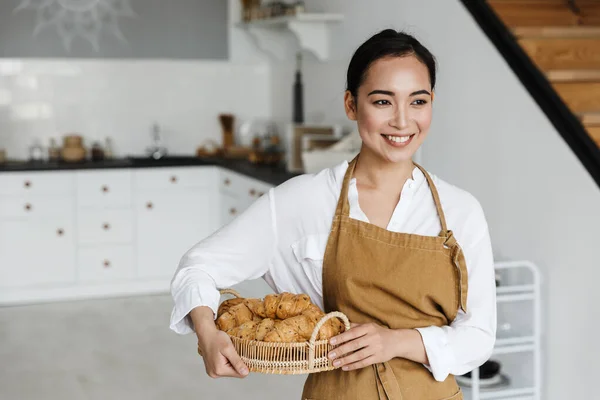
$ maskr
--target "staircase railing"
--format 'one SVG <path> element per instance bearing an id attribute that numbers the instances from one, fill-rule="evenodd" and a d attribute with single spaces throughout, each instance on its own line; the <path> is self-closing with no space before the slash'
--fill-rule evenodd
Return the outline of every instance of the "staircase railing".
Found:
<path id="1" fill-rule="evenodd" d="M 538 104 L 549 120 L 595 181 L 600 188 L 600 150 L 597 145 L 592 139 L 577 116 L 575 116 L 558 95 L 545 76 L 535 65 L 517 42 L 511 31 L 504 24 L 494 12 L 486 1 L 478 0 L 460 0 L 483 31 L 498 50 L 526 89 Z M 578 9 L 577 3 L 573 0 L 566 0 Z"/>

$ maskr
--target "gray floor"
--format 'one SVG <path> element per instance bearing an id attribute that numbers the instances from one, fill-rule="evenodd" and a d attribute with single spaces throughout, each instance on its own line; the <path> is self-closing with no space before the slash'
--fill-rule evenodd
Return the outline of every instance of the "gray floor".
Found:
<path id="1" fill-rule="evenodd" d="M 281 399 L 284 392 L 287 399 L 299 399 L 305 376 L 277 376 L 253 374 L 244 379 L 211 379 L 206 375 L 201 357 L 197 356 L 195 335 L 178 336 L 167 328 L 173 300 L 168 296 L 147 296 L 119 299 L 95 300 L 0 308 L 0 400 L 105 400 L 122 399 L 126 400 L 183 399 Z"/>

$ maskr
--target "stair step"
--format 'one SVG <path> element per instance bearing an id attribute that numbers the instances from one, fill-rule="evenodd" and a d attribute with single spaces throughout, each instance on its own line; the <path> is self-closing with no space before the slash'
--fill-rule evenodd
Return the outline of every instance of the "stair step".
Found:
<path id="1" fill-rule="evenodd" d="M 564 83 L 561 82 L 557 83 L 553 83 L 552 85 L 558 94 L 572 111 L 573 112 L 578 113 L 593 112 L 600 109 L 600 82 L 574 82 Z"/>
<path id="2" fill-rule="evenodd" d="M 533 1 L 523 0 L 519 2 L 493 1 L 488 2 L 494 11 L 507 26 L 526 26 L 530 27 L 553 26 L 577 26 L 580 18 L 571 11 L 565 2 Z"/>
<path id="3" fill-rule="evenodd" d="M 589 112 L 585 113 L 579 113 L 577 114 L 580 119 L 585 126 L 588 127 L 592 127 L 596 126 L 600 127 L 600 112 Z"/>
<path id="4" fill-rule="evenodd" d="M 516 27 L 512 29 L 513 34 L 518 38 L 600 38 L 600 27 L 590 26 L 575 26 L 571 27 L 551 26 L 546 26 L 544 27 Z"/>
<path id="5" fill-rule="evenodd" d="M 522 48 L 536 64 L 539 68 L 545 71 L 552 70 L 565 70 L 569 69 L 586 70 L 600 69 L 600 29 L 598 38 L 589 37 L 579 38 L 523 38 L 517 41 Z"/>
<path id="6" fill-rule="evenodd" d="M 546 73 L 548 80 L 552 82 L 581 82 L 600 81 L 600 69 L 596 69 L 592 70 L 551 70 Z"/>

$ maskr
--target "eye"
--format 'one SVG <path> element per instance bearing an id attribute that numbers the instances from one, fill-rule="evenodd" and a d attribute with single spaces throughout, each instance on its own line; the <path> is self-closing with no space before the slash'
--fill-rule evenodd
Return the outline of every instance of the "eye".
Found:
<path id="1" fill-rule="evenodd" d="M 374 104 L 379 105 L 388 105 L 392 104 L 387 100 L 385 100 L 381 99 L 383 100 L 378 100 L 374 102 Z"/>
<path id="2" fill-rule="evenodd" d="M 422 99 L 417 99 L 419 100 L 415 100 L 412 104 L 417 105 L 423 105 L 427 104 L 427 101 Z"/>

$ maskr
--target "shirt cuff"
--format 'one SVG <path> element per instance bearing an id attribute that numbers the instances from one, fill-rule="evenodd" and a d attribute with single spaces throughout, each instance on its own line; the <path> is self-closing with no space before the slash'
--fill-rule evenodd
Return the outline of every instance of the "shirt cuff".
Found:
<path id="1" fill-rule="evenodd" d="M 183 288 L 173 296 L 175 305 L 172 311 L 170 323 L 170 329 L 177 333 L 182 335 L 194 332 L 192 321 L 188 316 L 191 310 L 199 306 L 207 306 L 212 309 L 214 314 L 213 318 L 216 318 L 220 297 L 219 291 L 212 287 L 203 287 L 200 285 L 194 284 Z"/>
<path id="2" fill-rule="evenodd" d="M 435 380 L 441 382 L 445 381 L 450 372 L 450 365 L 453 365 L 451 358 L 453 354 L 449 354 L 447 347 L 447 338 L 446 333 L 442 328 L 435 326 L 428 326 L 430 327 L 416 328 L 416 329 L 421 335 L 429 362 L 429 366 L 424 365 L 432 374 Z"/>

